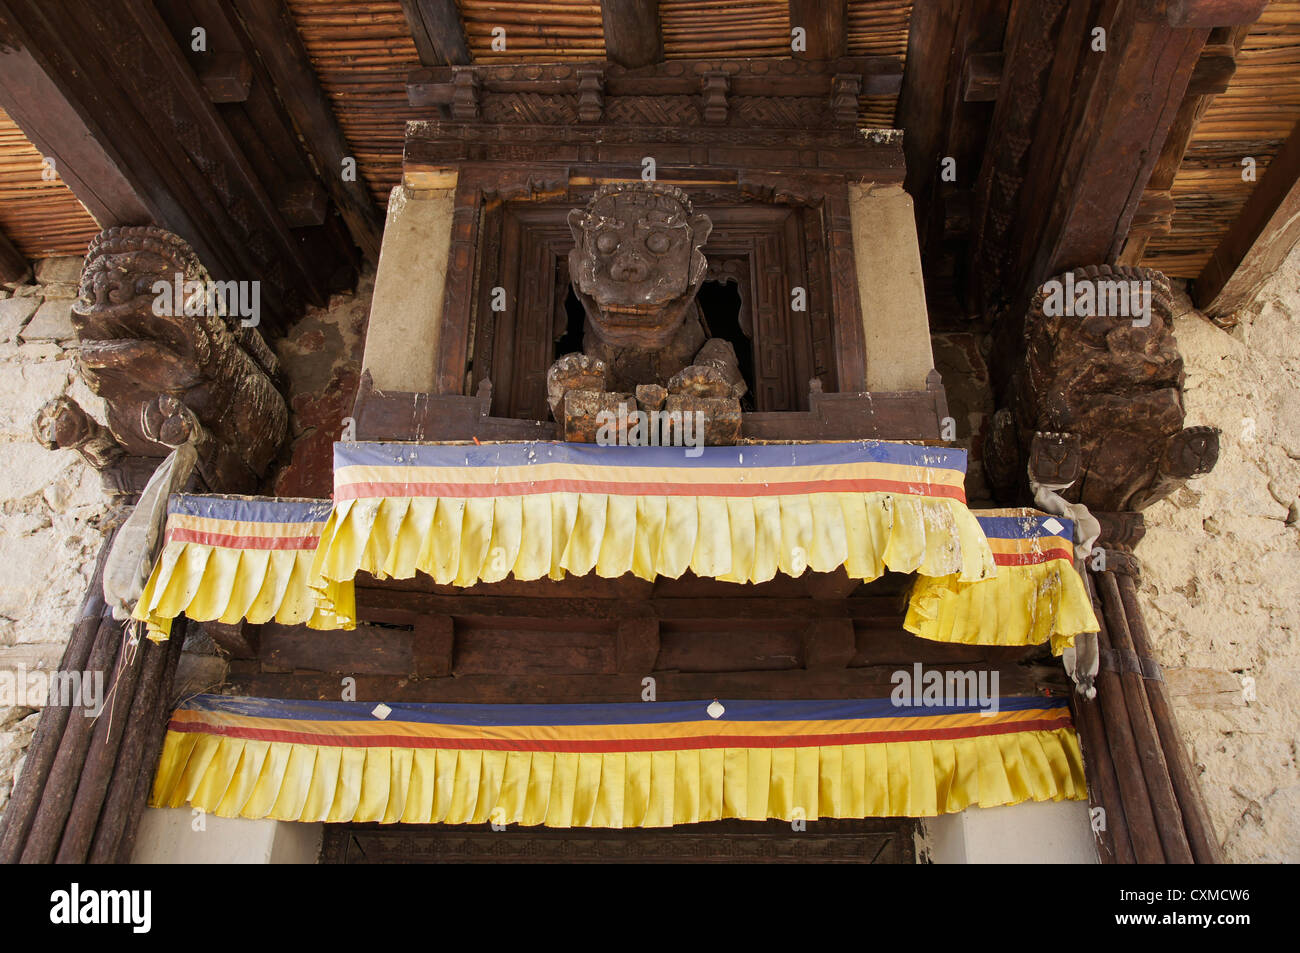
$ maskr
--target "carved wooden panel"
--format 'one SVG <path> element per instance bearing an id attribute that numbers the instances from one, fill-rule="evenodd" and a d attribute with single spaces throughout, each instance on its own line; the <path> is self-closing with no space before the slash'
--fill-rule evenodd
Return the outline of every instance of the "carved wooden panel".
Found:
<path id="1" fill-rule="evenodd" d="M 754 356 L 754 409 L 762 413 L 809 409 L 809 380 L 817 376 L 826 390 L 834 390 L 837 382 L 831 327 L 831 263 L 827 258 L 826 225 L 820 207 L 747 201 L 733 190 L 730 204 L 695 204 L 713 220 L 714 229 L 703 251 L 715 265 L 711 279 L 734 279 L 743 296 L 743 319 Z M 573 240 L 566 219 L 569 209 L 586 202 L 586 192 L 577 188 L 566 196 L 541 202 L 516 201 L 484 206 L 480 234 L 482 243 L 475 270 L 478 286 L 468 337 L 474 341 L 469 384 L 475 391 L 484 379 L 492 382 L 491 412 L 495 417 L 548 420 L 544 375 L 555 358 L 555 343 L 564 331 L 563 303 L 567 293 L 567 256 Z M 505 311 L 493 310 L 493 293 L 498 288 L 504 292 Z M 801 288 L 800 311 L 792 310 L 792 292 Z"/>

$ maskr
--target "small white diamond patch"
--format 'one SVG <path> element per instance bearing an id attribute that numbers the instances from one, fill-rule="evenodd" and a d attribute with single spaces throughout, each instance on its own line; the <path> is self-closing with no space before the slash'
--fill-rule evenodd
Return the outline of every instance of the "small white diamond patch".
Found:
<path id="1" fill-rule="evenodd" d="M 1066 526 L 1054 518 L 1050 518 L 1044 522 L 1043 526 L 1053 534 L 1059 534 Z"/>
<path id="2" fill-rule="evenodd" d="M 386 720 L 393 710 L 390 707 L 383 703 L 378 703 L 372 711 L 371 714 L 376 718 L 380 720 Z"/>
<path id="3" fill-rule="evenodd" d="M 721 717 L 725 712 L 725 708 L 716 698 L 707 708 L 706 710 L 710 717 L 716 719 Z"/>

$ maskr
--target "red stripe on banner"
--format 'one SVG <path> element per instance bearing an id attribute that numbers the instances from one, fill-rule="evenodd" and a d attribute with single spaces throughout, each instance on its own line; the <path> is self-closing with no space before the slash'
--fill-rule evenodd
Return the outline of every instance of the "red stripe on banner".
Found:
<path id="1" fill-rule="evenodd" d="M 773 748 L 835 746 L 935 740 L 950 740 L 1038 730 L 1053 730 L 1071 725 L 1068 711 L 1059 717 L 981 726 L 965 726 L 909 731 L 892 731 L 776 737 L 766 736 L 711 736 L 651 739 L 549 741 L 525 739 L 441 738 L 395 735 L 353 736 L 329 735 L 281 730 L 172 721 L 168 730 L 264 741 L 339 747 L 381 747 L 554 752 L 610 752 L 687 750 L 725 748 Z"/>
<path id="2" fill-rule="evenodd" d="M 601 481 L 560 479 L 515 483 L 485 484 L 358 482 L 335 487 L 335 501 L 368 498 L 469 498 L 540 495 L 555 492 L 584 492 L 639 496 L 750 497 L 832 492 L 886 492 L 917 496 L 942 497 L 965 501 L 964 487 L 878 479 L 841 479 L 763 484 L 759 482 L 736 484 L 688 483 L 684 484 Z"/>
<path id="3" fill-rule="evenodd" d="M 319 542 L 320 536 L 280 537 L 246 536 L 199 531 L 186 528 L 175 528 L 167 531 L 166 541 L 192 542 L 212 546 L 234 549 L 269 550 L 314 550 Z"/>
<path id="4" fill-rule="evenodd" d="M 1066 550 L 1057 548 L 1034 553 L 1008 553 L 1002 554 L 994 552 L 993 556 L 995 564 L 1001 566 L 1014 566 L 1040 564 L 1051 560 L 1060 559 L 1072 562 L 1073 558 L 1072 554 Z"/>

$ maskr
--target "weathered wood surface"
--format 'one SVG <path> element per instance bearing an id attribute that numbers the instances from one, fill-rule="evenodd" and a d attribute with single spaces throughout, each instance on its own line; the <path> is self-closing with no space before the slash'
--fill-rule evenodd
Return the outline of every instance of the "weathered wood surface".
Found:
<path id="1" fill-rule="evenodd" d="M 566 863 L 637 864 L 724 863 L 915 864 L 915 819 L 873 818 L 864 820 L 821 819 L 808 821 L 805 829 L 794 831 L 788 821 L 727 821 L 698 823 L 667 828 L 610 830 L 587 828 L 562 829 L 510 826 L 505 832 L 492 830 L 490 825 L 406 825 L 350 824 L 327 825 L 320 862 L 330 864 L 411 863 Z"/>
<path id="2" fill-rule="evenodd" d="M 257 40 L 257 52 L 271 77 L 283 105 L 322 171 L 323 184 L 334 201 L 353 239 L 369 261 L 377 263 L 382 233 L 383 221 L 368 191 L 363 174 L 345 178 L 342 173 L 344 160 L 353 156 L 353 148 L 342 131 L 330 100 L 325 95 L 292 17 L 283 0 L 238 0 L 235 6 L 249 34 Z"/>
<path id="3" fill-rule="evenodd" d="M 915 862 L 914 830 L 917 822 L 911 819 L 875 818 L 863 820 L 808 820 L 806 829 L 793 831 L 789 822 L 726 821 L 681 825 L 672 828 L 609 830 L 585 828 L 568 829 L 510 826 L 506 832 L 492 830 L 490 825 L 406 825 L 350 824 L 327 825 L 320 862 L 333 864 L 408 863 L 685 863 L 755 863 L 882 864 Z"/>
<path id="4" fill-rule="evenodd" d="M 1165 679 L 1148 677 L 1143 679 L 1150 710 L 1154 719 L 1192 854 L 1197 863 L 1222 863 L 1222 852 L 1182 734 L 1179 729 L 1170 698 L 1171 691 Z M 1136 584 L 1130 575 L 1118 575 L 1118 589 L 1134 649 L 1139 658 L 1152 658 L 1152 646 L 1137 597 Z"/>
<path id="5" fill-rule="evenodd" d="M 1194 862 L 1183 825 L 1183 821 L 1154 719 L 1149 704 L 1143 674 L 1125 665 L 1118 675 L 1124 695 L 1135 746 L 1131 751 L 1114 751 L 1112 757 L 1136 757 L 1141 765 L 1166 862 L 1182 864 Z M 1114 572 L 1094 573 L 1111 645 L 1123 656 L 1137 658 Z"/>
<path id="6" fill-rule="evenodd" d="M 472 60 L 455 0 L 401 0 L 401 6 L 422 64 L 429 66 L 469 64 Z"/>
<path id="7" fill-rule="evenodd" d="M 1213 427 L 1184 427 L 1182 359 L 1172 332 L 1173 297 L 1165 277 L 1148 269 L 1102 266 L 1075 270 L 1072 281 L 1099 291 L 1139 289 L 1150 283 L 1150 324 L 1140 326 L 1145 317 L 1121 313 L 1108 303 L 1105 315 L 1075 316 L 1048 303 L 1054 290 L 1045 285 L 1033 298 L 1023 326 L 1024 355 L 1010 380 L 1005 404 L 995 416 L 985 455 L 989 478 L 999 496 L 1009 501 L 1024 493 L 1025 468 L 1032 436 L 1038 432 L 1068 433 L 1078 440 L 1083 475 L 1062 495 L 1102 511 L 1136 511 L 1170 494 L 1188 478 L 1210 471 L 1218 458 L 1219 434 Z M 1060 276 L 1059 299 L 1065 299 L 1065 276 Z"/>
<path id="8" fill-rule="evenodd" d="M 277 455 L 287 433 L 289 412 L 273 380 L 279 365 L 255 329 L 240 326 L 240 316 L 222 317 L 205 305 L 203 314 L 156 314 L 155 282 L 173 285 L 178 272 L 184 282 L 210 282 L 211 278 L 184 241 L 160 228 L 110 228 L 91 242 L 82 276 L 81 297 L 72 312 L 79 343 L 79 371 L 90 388 L 107 402 L 107 425 L 117 443 L 131 456 L 159 458 L 188 439 L 195 438 L 202 471 L 210 486 L 238 492 L 252 491 Z"/>
<path id="9" fill-rule="evenodd" d="M 1237 219 L 1230 228 L 1193 284 L 1193 297 L 1198 307 L 1213 318 L 1225 318 L 1249 303 L 1262 284 L 1274 274 L 1300 239 L 1300 132 L 1300 127 L 1294 131 L 1265 171 Z"/>
<path id="10" fill-rule="evenodd" d="M 601 0 L 602 25 L 607 59 L 623 67 L 634 68 L 649 66 L 663 59 L 663 49 L 658 0 Z"/>
<path id="11" fill-rule="evenodd" d="M 56 158 L 59 173 L 92 213 L 106 224 L 160 223 L 187 237 L 217 278 L 263 283 L 263 328 L 277 333 L 304 302 L 323 304 L 353 257 L 339 225 L 331 221 L 306 231 L 291 231 L 273 198 L 284 182 L 316 177 L 311 162 L 230 8 L 211 0 L 156 5 L 115 1 L 76 4 L 75 13 L 29 0 L 6 0 L 0 10 L 9 49 L 0 100 L 44 154 Z M 246 101 L 214 103 L 197 76 L 210 65 L 206 51 L 192 50 L 190 31 L 196 21 L 205 23 L 214 56 L 242 55 L 253 72 Z M 108 36 L 118 36 L 111 55 L 86 55 Z"/>

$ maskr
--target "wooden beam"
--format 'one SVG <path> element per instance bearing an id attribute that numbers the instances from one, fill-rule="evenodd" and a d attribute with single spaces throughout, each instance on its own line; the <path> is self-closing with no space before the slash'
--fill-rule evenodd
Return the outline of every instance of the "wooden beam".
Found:
<path id="1" fill-rule="evenodd" d="M 0 232 L 0 284 L 14 285 L 23 283 L 29 278 L 32 272 L 30 264 L 26 258 L 11 242 L 6 235 Z"/>
<path id="2" fill-rule="evenodd" d="M 58 173 L 100 226 L 148 224 L 154 219 L 148 204 L 125 172 L 123 156 L 101 137 L 99 126 L 70 100 L 63 84 L 66 80 L 52 66 L 5 3 L 0 3 L 0 104 L 44 156 L 56 158 Z"/>
<path id="3" fill-rule="evenodd" d="M 601 0 L 602 20 L 607 59 L 627 68 L 637 68 L 651 65 L 663 60 L 663 52 L 658 0 Z"/>
<path id="4" fill-rule="evenodd" d="M 307 52 L 284 0 L 235 0 L 235 7 L 249 35 L 257 45 L 257 52 L 274 83 L 281 100 L 317 166 L 321 179 L 338 209 L 354 242 L 369 261 L 377 263 L 382 234 L 383 222 L 362 176 L 343 178 L 344 159 L 355 157 L 312 66 Z"/>
<path id="5" fill-rule="evenodd" d="M 21 83 L 6 70 L 1 84 L 17 99 L 14 117 L 37 146 L 57 160 L 61 176 L 103 225 L 157 223 L 184 237 L 216 280 L 257 280 L 262 283 L 262 332 L 279 334 L 302 303 L 324 304 L 337 266 L 325 249 L 291 232 L 271 195 L 272 180 L 284 163 L 305 164 L 289 124 L 263 132 L 241 112 L 246 104 L 214 105 L 163 15 L 184 18 L 189 7 L 127 3 L 123 0 L 75 4 L 75 14 L 32 0 L 0 0 L 0 19 L 5 60 L 21 67 Z M 282 146 L 272 157 L 260 139 L 273 135 Z M 278 121 L 278 116 L 258 114 L 261 123 Z M 102 38 L 117 35 L 112 45 Z"/>
<path id="6" fill-rule="evenodd" d="M 251 63 L 241 54 L 234 52 L 213 52 L 207 59 L 205 66 L 198 73 L 200 81 L 213 103 L 226 103 L 243 102 L 248 99 L 253 80 Z"/>
<path id="7" fill-rule="evenodd" d="M 796 51 L 792 54 L 796 59 L 829 60 L 846 54 L 846 0 L 789 0 L 789 18 L 791 28 L 802 27 L 805 31 L 806 49 L 802 52 Z"/>
<path id="8" fill-rule="evenodd" d="M 1240 214 L 1221 241 L 1193 284 L 1193 298 L 1198 307 L 1211 317 L 1224 317 L 1248 304 L 1260 287 L 1277 269 L 1300 240 L 1300 125 L 1297 125 L 1248 198 Z"/>
<path id="9" fill-rule="evenodd" d="M 400 0 L 421 62 L 424 66 L 465 65 L 471 64 L 471 56 L 455 0 Z"/>

